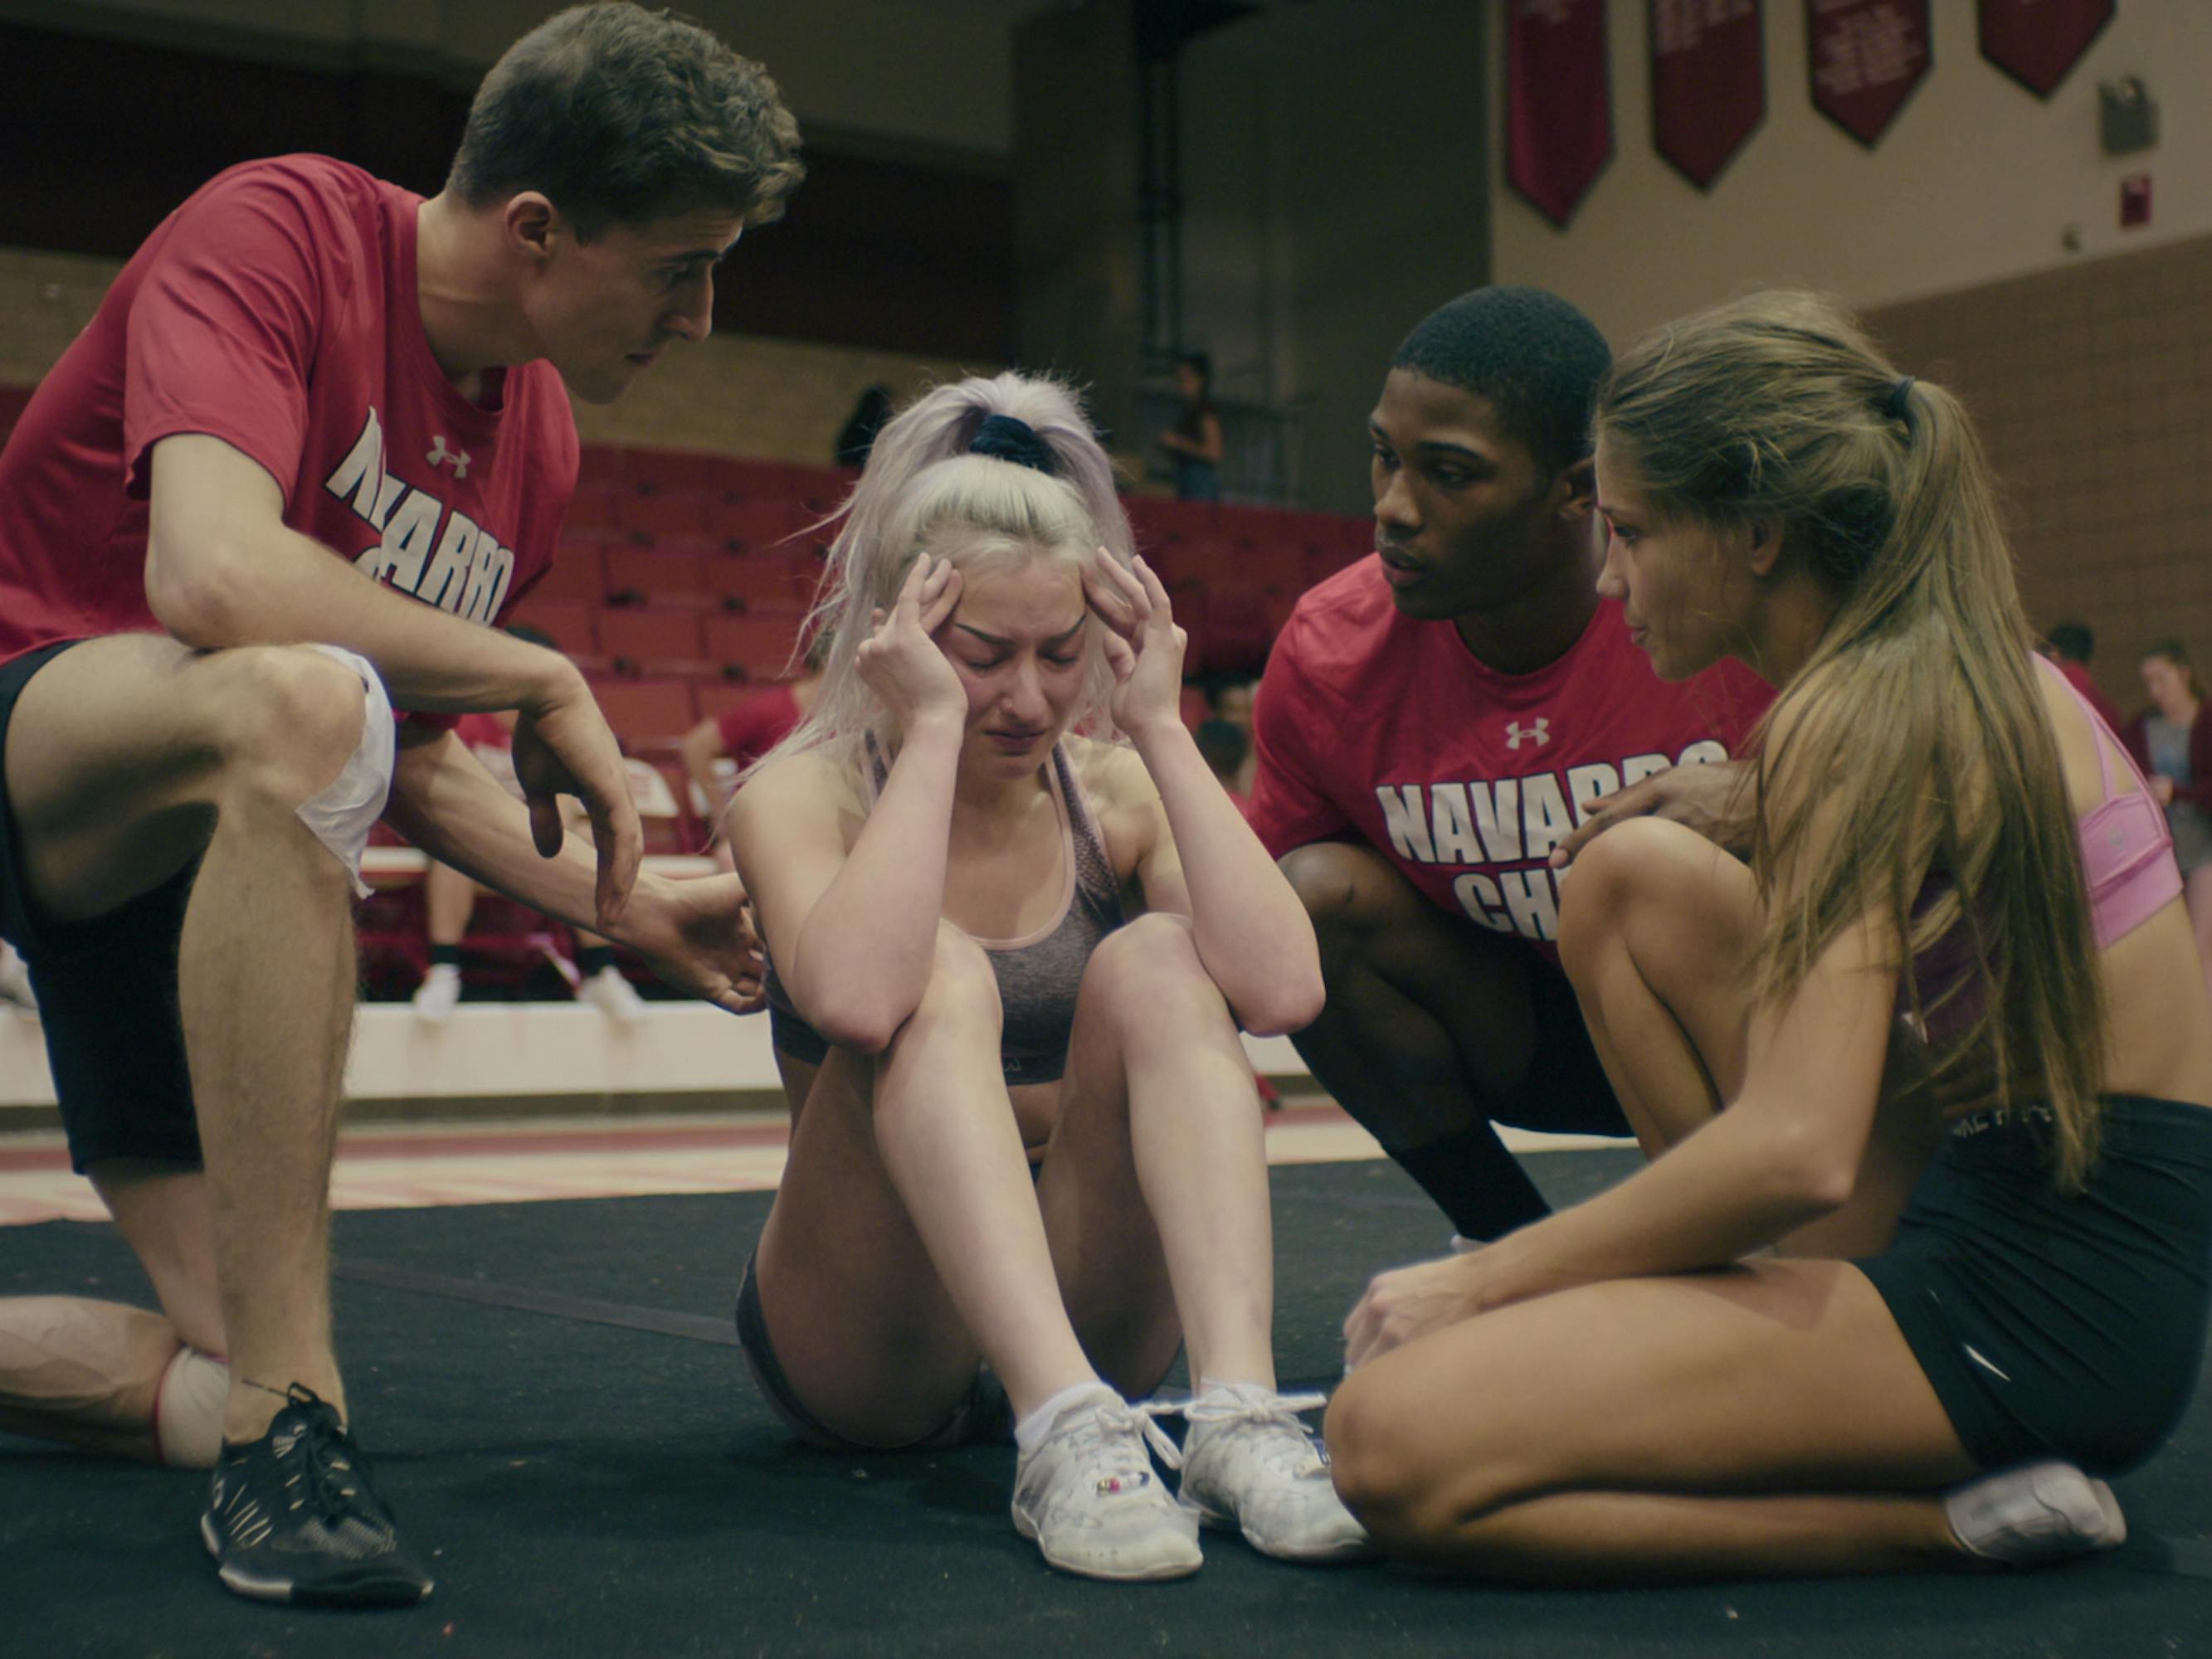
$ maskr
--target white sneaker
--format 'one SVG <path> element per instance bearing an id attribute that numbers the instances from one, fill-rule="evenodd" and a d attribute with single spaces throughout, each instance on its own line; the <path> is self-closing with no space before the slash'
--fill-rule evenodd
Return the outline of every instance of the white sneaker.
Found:
<path id="1" fill-rule="evenodd" d="M 647 1005 L 617 966 L 609 965 L 582 981 L 576 993 L 578 1000 L 597 1006 L 610 1018 L 623 1024 L 633 1024 L 645 1018 Z"/>
<path id="2" fill-rule="evenodd" d="M 1188 1405 L 1184 1413 L 1191 1425 L 1183 1449 L 1182 1500 L 1211 1527 L 1239 1528 L 1249 1543 L 1263 1553 L 1291 1561 L 1319 1562 L 1360 1559 L 1373 1551 L 1367 1534 L 1335 1494 L 1324 1446 L 1303 1424 L 1297 1413 L 1326 1404 L 1320 1393 L 1285 1395 L 1253 1385 L 1216 1386 Z"/>
<path id="3" fill-rule="evenodd" d="M 14 1003 L 34 1015 L 39 1009 L 31 981 L 27 961 L 11 946 L 0 941 L 0 1002 Z"/>
<path id="4" fill-rule="evenodd" d="M 1959 1544 L 1973 1555 L 2011 1565 L 2031 1566 L 2121 1546 L 2127 1538 L 2126 1522 L 2111 1486 L 2069 1464 L 2055 1460 L 2013 1466 L 1952 1488 L 1945 1498 L 1946 1515 Z"/>
<path id="5" fill-rule="evenodd" d="M 1062 1410 L 1042 1443 L 1019 1458 L 1011 1510 L 1017 1531 L 1036 1542 L 1049 1565 L 1066 1572 L 1104 1580 L 1148 1581 L 1186 1577 L 1202 1565 L 1195 1516 L 1170 1498 L 1152 1463 L 1152 1451 L 1170 1468 L 1181 1462 L 1176 1448 L 1147 1412 L 1132 1407 L 1102 1386 L 1098 1395 Z"/>
<path id="6" fill-rule="evenodd" d="M 430 1024 L 442 1023 L 452 1014 L 460 999 L 462 986 L 459 968 L 449 963 L 434 963 L 411 1000 L 416 1017 Z"/>

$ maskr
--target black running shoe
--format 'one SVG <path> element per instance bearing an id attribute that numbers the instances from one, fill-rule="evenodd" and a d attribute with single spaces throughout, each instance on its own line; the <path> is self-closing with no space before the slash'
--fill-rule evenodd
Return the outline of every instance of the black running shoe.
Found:
<path id="1" fill-rule="evenodd" d="M 209 1507 L 201 1519 L 202 1535 L 225 1587 L 245 1597 L 304 1605 L 355 1607 L 412 1606 L 429 1595 L 433 1583 L 419 1560 L 398 1536 L 392 1517 L 371 1487 L 365 1465 L 331 1405 L 296 1383 L 263 1438 L 239 1448 L 225 1443 L 213 1473 Z"/>

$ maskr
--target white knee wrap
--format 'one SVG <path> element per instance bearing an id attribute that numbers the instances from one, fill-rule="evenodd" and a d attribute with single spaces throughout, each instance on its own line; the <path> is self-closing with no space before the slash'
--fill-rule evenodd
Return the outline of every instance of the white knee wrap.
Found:
<path id="1" fill-rule="evenodd" d="M 396 730 L 392 708 L 380 675 L 366 659 L 342 647 L 319 643 L 310 647 L 337 659 L 357 672 L 363 688 L 365 717 L 361 741 L 337 778 L 315 797 L 297 807 L 298 815 L 313 834 L 337 856 L 347 870 L 357 896 L 366 898 L 372 890 L 362 876 L 362 858 L 370 830 L 386 805 L 395 763 Z"/>
<path id="2" fill-rule="evenodd" d="M 185 1345 L 173 1358 L 163 1374 L 155 1400 L 153 1429 L 157 1455 L 163 1465 L 176 1468 L 212 1468 L 221 1448 L 229 1376 L 227 1364 Z"/>

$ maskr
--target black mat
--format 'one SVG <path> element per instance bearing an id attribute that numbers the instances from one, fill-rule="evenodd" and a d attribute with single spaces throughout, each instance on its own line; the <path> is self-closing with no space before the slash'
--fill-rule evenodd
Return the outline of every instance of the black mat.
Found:
<path id="1" fill-rule="evenodd" d="M 769 1201 L 758 1194 L 344 1214 L 338 1219 L 340 1352 L 380 1485 L 441 1578 L 433 1601 L 407 1614 L 310 1614 L 242 1603 L 219 1590 L 196 1537 L 204 1477 L 112 1464 L 0 1436 L 0 1655 L 1194 1655 L 1480 1654 L 1500 1658 L 1714 1653 L 1769 1656 L 2212 1656 L 2212 1404 L 2202 1397 L 2175 1445 L 2120 1488 L 2135 1536 L 2117 1555 L 2031 1577 L 1909 1578 L 1589 1594 L 1469 1589 L 1385 1566 L 1295 1570 L 1211 1534 L 1201 1574 L 1165 1587 L 1101 1586 L 1052 1574 L 1007 1522 L 1012 1451 L 844 1458 L 792 1448 L 756 1395 L 727 1334 L 728 1304 Z M 1285 1383 L 1332 1376 L 1341 1316 L 1376 1266 L 1436 1252 L 1447 1228 L 1395 1168 L 1372 1164 L 1278 1170 L 1279 1355 Z M 136 1265 L 106 1228 L 58 1224 L 0 1231 L 0 1294 L 70 1290 L 143 1301 Z M 1547 1153 L 1530 1164 L 1554 1199 L 1572 1199 L 1619 1176 L 1632 1153 Z"/>

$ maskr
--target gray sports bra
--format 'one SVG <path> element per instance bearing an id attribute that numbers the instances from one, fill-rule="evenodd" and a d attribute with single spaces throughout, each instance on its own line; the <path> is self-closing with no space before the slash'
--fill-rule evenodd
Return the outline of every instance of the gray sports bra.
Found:
<path id="1" fill-rule="evenodd" d="M 1048 773 L 1065 848 L 1062 902 L 1053 921 L 1022 939 L 978 939 L 995 972 L 1003 1012 L 1001 1071 L 1008 1085 L 1056 1081 L 1062 1076 L 1080 982 L 1091 953 L 1101 939 L 1127 921 L 1113 870 L 1095 817 L 1061 744 L 1054 744 Z M 830 1046 L 794 1009 L 771 961 L 766 969 L 765 983 L 774 1044 L 797 1060 L 818 1066 Z M 871 802 L 883 787 L 889 769 L 871 742 Z"/>

